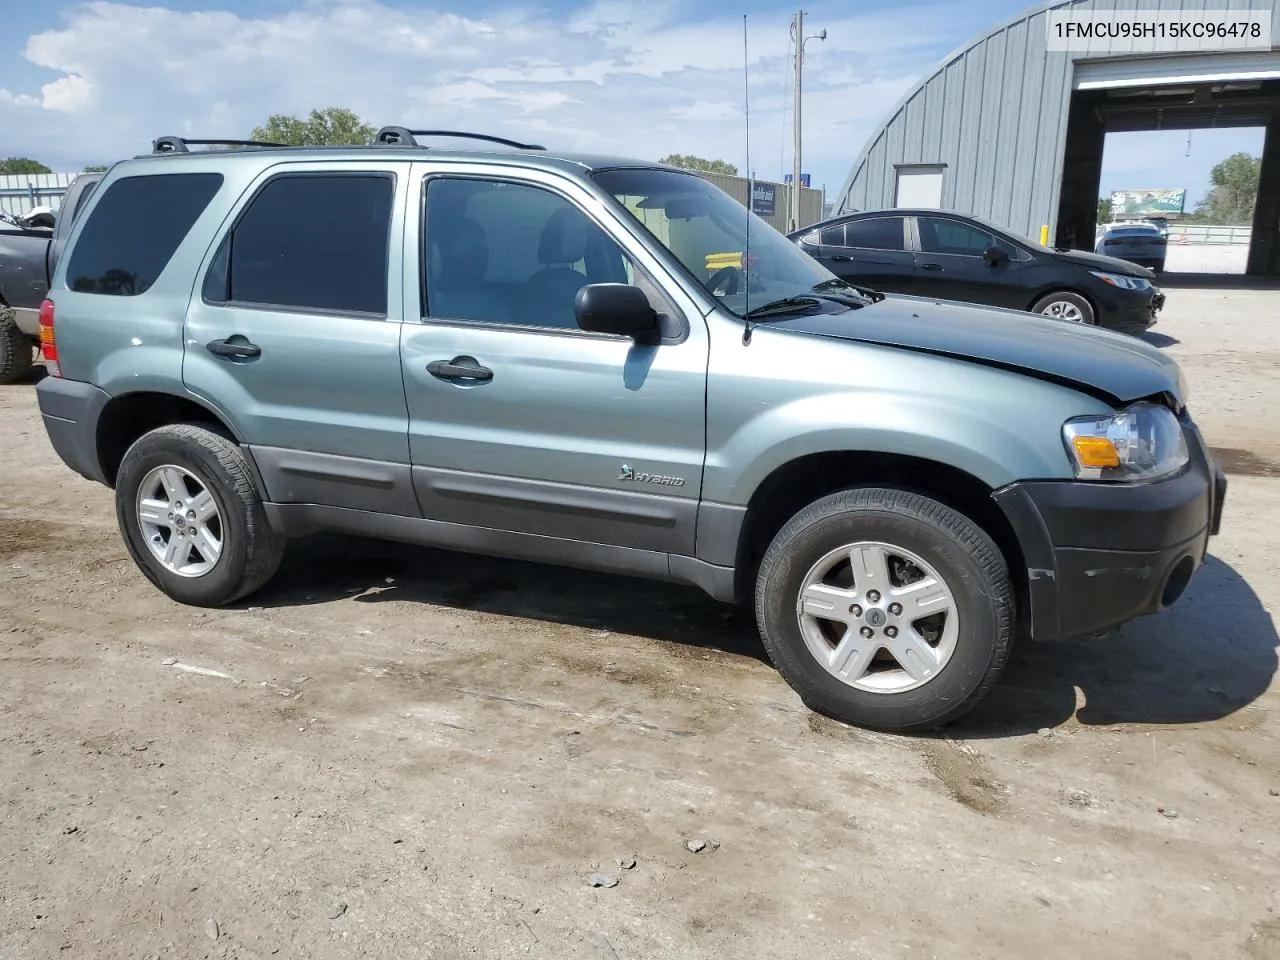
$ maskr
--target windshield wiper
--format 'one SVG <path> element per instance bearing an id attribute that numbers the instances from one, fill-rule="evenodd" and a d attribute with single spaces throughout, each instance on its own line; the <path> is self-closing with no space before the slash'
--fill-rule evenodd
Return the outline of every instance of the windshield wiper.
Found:
<path id="1" fill-rule="evenodd" d="M 750 309 L 743 316 L 748 319 L 755 319 L 765 316 L 785 314 L 820 305 L 822 299 L 817 296 L 808 294 L 781 298 Z"/>
<path id="2" fill-rule="evenodd" d="M 813 292 L 836 290 L 845 290 L 852 291 L 864 300 L 874 303 L 884 299 L 886 295 L 881 292 L 858 286 L 839 278 L 834 277 L 828 280 L 819 282 L 812 288 Z"/>

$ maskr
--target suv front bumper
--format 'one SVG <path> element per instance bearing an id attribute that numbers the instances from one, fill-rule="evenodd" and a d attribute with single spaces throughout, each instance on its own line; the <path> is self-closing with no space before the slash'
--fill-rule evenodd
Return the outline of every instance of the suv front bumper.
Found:
<path id="1" fill-rule="evenodd" d="M 1030 629 L 1035 640 L 1053 640 L 1103 632 L 1133 618 L 1162 610 L 1177 601 L 1206 555 L 1209 538 L 1218 533 L 1227 486 L 1226 476 L 1212 459 L 1198 429 L 1188 419 L 1183 422 L 1191 462 L 1175 476 L 1147 482 L 1116 484 L 1062 481 L 1019 482 L 1003 488 L 994 495 L 1019 540 L 1027 570 Z"/>

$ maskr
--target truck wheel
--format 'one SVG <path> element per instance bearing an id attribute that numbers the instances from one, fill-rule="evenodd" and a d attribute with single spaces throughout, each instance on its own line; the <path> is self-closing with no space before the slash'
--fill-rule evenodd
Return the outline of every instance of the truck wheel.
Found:
<path id="1" fill-rule="evenodd" d="M 1031 312 L 1043 314 L 1063 320 L 1091 325 L 1096 323 L 1096 317 L 1092 306 L 1088 300 L 1078 294 L 1067 291 L 1057 291 L 1040 298 L 1033 306 Z"/>
<path id="2" fill-rule="evenodd" d="M 15 315 L 11 308 L 0 305 L 0 384 L 11 384 L 22 380 L 28 376 L 33 366 L 33 353 L 35 346 L 31 338 L 18 328 Z"/>
<path id="3" fill-rule="evenodd" d="M 214 607 L 230 603 L 261 588 L 277 570 L 284 552 L 285 538 L 269 525 L 261 499 L 257 495 L 244 454 L 233 441 L 200 425 L 178 424 L 153 429 L 134 442 L 123 458 L 116 482 L 116 510 L 119 527 L 131 556 L 147 578 L 174 600 L 195 606 Z"/>
<path id="4" fill-rule="evenodd" d="M 1014 591 L 1003 556 L 989 536 L 963 515 L 932 499 L 895 489 L 861 488 L 832 494 L 803 509 L 777 534 L 761 561 L 756 588 L 756 615 L 763 642 L 776 668 L 810 708 L 849 723 L 883 730 L 912 731 L 946 724 L 972 708 L 995 682 L 1008 659 L 1014 626 Z"/>

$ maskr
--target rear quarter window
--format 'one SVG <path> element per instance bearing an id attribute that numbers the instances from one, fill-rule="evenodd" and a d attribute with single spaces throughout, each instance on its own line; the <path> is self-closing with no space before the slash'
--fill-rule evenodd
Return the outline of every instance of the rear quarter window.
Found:
<path id="1" fill-rule="evenodd" d="M 180 173 L 124 177 L 106 188 L 82 229 L 71 253 L 65 280 L 73 291 L 116 296 L 142 295 L 154 284 L 193 225 L 220 188 L 224 178 L 219 173 Z"/>

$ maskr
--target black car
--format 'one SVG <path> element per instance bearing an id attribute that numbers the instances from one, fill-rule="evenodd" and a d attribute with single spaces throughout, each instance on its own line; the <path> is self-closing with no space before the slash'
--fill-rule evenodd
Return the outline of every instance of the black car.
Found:
<path id="1" fill-rule="evenodd" d="M 1165 300 L 1151 270 L 1120 259 L 1082 251 L 1052 249 L 970 215 L 938 210 L 895 209 L 848 214 L 817 223 L 789 235 L 800 247 L 841 278 L 857 286 L 887 292 L 978 303 L 1036 312 L 1138 334 L 1153 324 Z"/>

